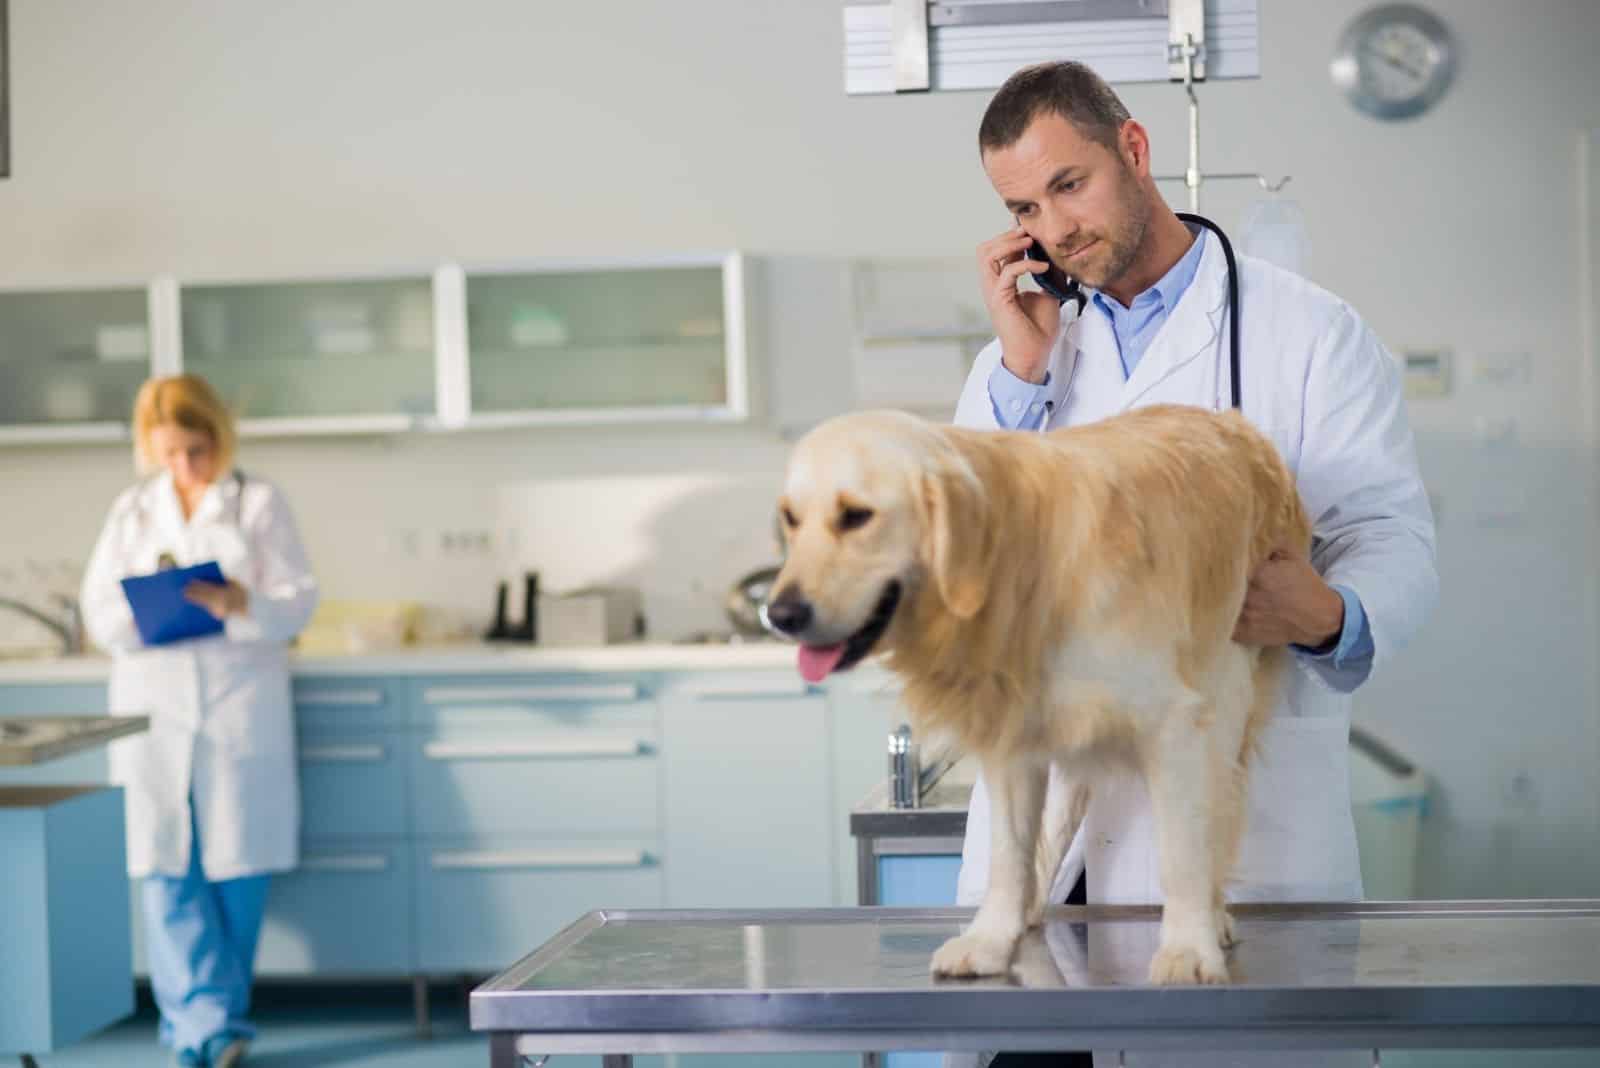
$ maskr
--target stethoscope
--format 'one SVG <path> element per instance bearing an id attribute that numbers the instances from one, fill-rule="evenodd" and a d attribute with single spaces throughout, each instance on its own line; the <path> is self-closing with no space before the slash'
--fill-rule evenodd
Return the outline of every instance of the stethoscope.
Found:
<path id="1" fill-rule="evenodd" d="M 242 529 L 242 501 L 246 475 L 236 467 L 231 473 L 231 478 L 235 484 L 235 498 L 233 503 L 232 516 L 233 523 L 236 528 Z M 134 520 L 141 532 L 149 526 L 149 517 L 143 502 L 144 493 L 161 475 L 156 475 L 146 481 L 134 496 Z M 178 564 L 175 555 L 169 551 L 163 551 L 157 555 L 157 570 L 168 570 L 176 568 Z"/>
<path id="2" fill-rule="evenodd" d="M 1195 224 L 1215 234 L 1221 244 L 1227 267 L 1227 281 L 1231 407 L 1242 411 L 1239 328 L 1239 296 L 1235 255 L 1229 239 L 1219 225 L 1201 215 L 1185 212 L 1176 212 L 1177 217 L 1186 222 Z M 1063 288 L 1050 281 L 1044 272 L 1033 275 L 1041 289 L 1053 296 L 1064 305 L 1069 300 L 1076 303 L 1076 314 L 1081 316 L 1088 301 L 1078 280 L 1069 276 L 1067 285 Z M 1053 413 L 1054 403 L 1046 402 L 1046 417 L 1040 429 L 1048 428 L 1049 416 Z"/>

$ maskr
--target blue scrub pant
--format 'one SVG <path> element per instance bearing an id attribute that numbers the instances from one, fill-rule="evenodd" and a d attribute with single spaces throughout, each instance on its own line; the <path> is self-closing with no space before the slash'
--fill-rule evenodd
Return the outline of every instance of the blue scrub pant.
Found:
<path id="1" fill-rule="evenodd" d="M 201 867 L 201 845 L 196 828 L 192 838 L 189 868 L 184 877 L 150 876 L 145 881 L 142 898 L 147 937 L 146 954 L 155 999 L 161 1013 L 160 1036 L 162 1044 L 177 1050 L 199 1050 L 208 1038 L 225 1033 L 253 1039 L 256 1030 L 248 1019 L 255 952 L 266 901 L 269 878 L 266 874 L 208 883 Z"/>

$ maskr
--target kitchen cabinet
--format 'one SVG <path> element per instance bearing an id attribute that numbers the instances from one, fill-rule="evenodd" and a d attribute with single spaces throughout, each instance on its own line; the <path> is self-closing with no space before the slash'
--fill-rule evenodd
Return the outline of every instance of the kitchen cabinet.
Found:
<path id="1" fill-rule="evenodd" d="M 668 902 L 675 908 L 798 907 L 832 902 L 836 883 L 833 829 L 818 815 L 831 812 L 828 769 L 827 701 L 791 672 L 693 676 L 677 680 L 663 699 L 664 781 Z"/>
<path id="2" fill-rule="evenodd" d="M 262 976 L 485 974 L 501 969 L 591 908 L 844 906 L 854 903 L 856 879 L 848 813 L 884 774 L 884 741 L 894 706 L 870 672 L 853 673 L 824 688 L 807 686 L 782 657 L 761 668 L 676 668 L 664 656 L 647 668 L 430 672 L 424 664 L 382 672 L 296 670 L 293 678 L 302 816 L 302 864 L 274 878 L 256 964 Z M 81 714 L 105 710 L 103 681 L 0 683 L 0 714 Z M 0 769 L 0 783 L 106 781 L 103 749 L 31 769 Z M 145 971 L 134 885 L 134 969 Z"/>
<path id="3" fill-rule="evenodd" d="M 240 419 L 242 435 L 394 431 L 405 430 L 436 411 L 434 279 L 427 273 L 379 277 L 218 282 L 184 281 L 178 291 L 181 326 L 178 362 L 183 370 L 206 376 Z"/>
<path id="4" fill-rule="evenodd" d="M 150 372 L 152 356 L 152 308 L 159 300 L 160 284 L 142 284 L 0 292 L 0 444 L 126 440 L 135 392 Z"/>
<path id="5" fill-rule="evenodd" d="M 134 1012 L 127 885 L 121 878 L 125 865 L 122 791 L 95 786 L 4 786 L 0 786 L 0 863 L 5 873 L 4 905 L 0 917 L 0 1055 L 44 1053 L 61 1048 Z"/>
<path id="6" fill-rule="evenodd" d="M 441 272 L 442 304 L 461 308 L 458 344 L 443 344 L 440 374 L 446 398 L 440 417 L 446 426 L 483 427 L 649 421 L 729 421 L 746 419 L 750 411 L 745 259 L 737 253 L 630 261 L 556 263 L 501 269 L 459 269 Z"/>
<path id="7" fill-rule="evenodd" d="M 402 975 L 415 973 L 414 898 L 411 842 L 400 836 L 312 836 L 307 834 L 297 870 L 273 876 L 268 911 L 259 940 L 256 967 L 260 976 L 315 976 Z"/>
<path id="8" fill-rule="evenodd" d="M 752 319 L 751 263 L 737 252 L 600 261 L 533 261 L 510 267 L 439 268 L 329 277 L 155 279 L 141 284 L 0 292 L 0 443 L 126 440 L 134 393 L 149 375 L 190 371 L 207 377 L 239 418 L 242 436 L 280 436 L 545 425 L 742 421 L 751 417 L 756 391 L 747 337 Z"/>

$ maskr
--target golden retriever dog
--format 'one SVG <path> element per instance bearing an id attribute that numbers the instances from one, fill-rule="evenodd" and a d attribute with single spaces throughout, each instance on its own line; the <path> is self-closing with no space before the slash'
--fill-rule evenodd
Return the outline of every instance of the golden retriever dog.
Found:
<path id="1" fill-rule="evenodd" d="M 1020 936 L 1040 921 L 1048 888 L 1083 816 L 1097 777 L 1131 772 L 1145 777 L 1157 833 L 1164 902 L 1160 946 L 1149 971 L 1155 983 L 1226 982 L 1231 928 L 1223 892 L 1243 831 L 1247 766 L 1254 741 L 1278 700 L 1288 650 L 1241 646 L 1232 637 L 1252 572 L 1276 550 L 1308 554 L 1311 531 L 1291 475 L 1271 443 L 1238 414 L 1169 405 L 1141 409 L 1093 424 L 1046 433 L 961 430 L 893 411 L 835 417 L 807 434 L 792 451 L 780 508 L 788 555 L 764 609 L 769 626 L 798 641 L 801 674 L 815 682 L 879 652 L 903 683 L 905 703 L 919 735 L 948 738 L 980 759 L 992 801 L 991 866 L 986 895 L 970 927 L 936 951 L 931 969 L 943 977 L 1005 974 Z M 1069 783 L 1067 811 L 1044 811 L 1050 765 Z"/>

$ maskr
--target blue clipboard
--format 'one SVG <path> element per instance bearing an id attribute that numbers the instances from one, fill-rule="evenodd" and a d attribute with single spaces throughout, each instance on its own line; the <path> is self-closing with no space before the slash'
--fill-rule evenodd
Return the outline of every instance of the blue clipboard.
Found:
<path id="1" fill-rule="evenodd" d="M 189 567 L 168 569 L 151 574 L 121 579 L 121 584 L 133 613 L 136 627 L 144 643 L 151 646 L 222 633 L 224 624 L 202 607 L 183 598 L 182 591 L 192 580 L 222 584 L 226 581 L 216 560 Z"/>

